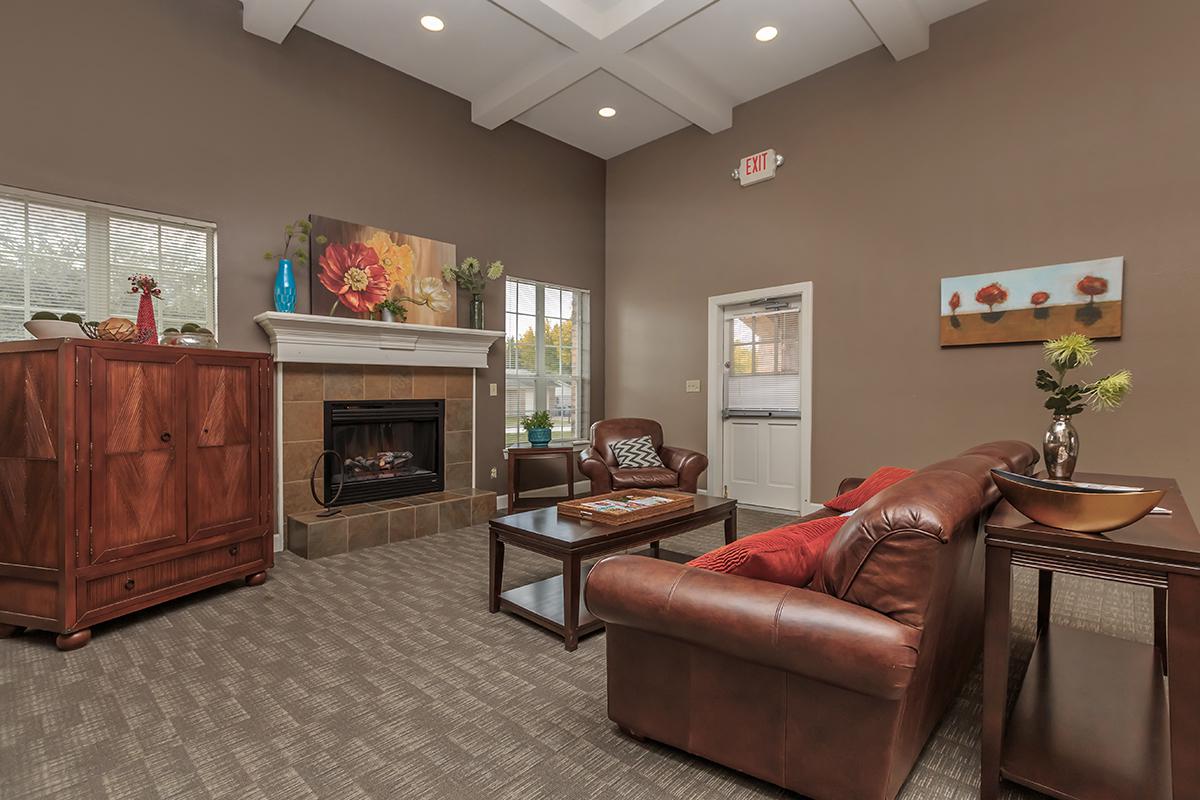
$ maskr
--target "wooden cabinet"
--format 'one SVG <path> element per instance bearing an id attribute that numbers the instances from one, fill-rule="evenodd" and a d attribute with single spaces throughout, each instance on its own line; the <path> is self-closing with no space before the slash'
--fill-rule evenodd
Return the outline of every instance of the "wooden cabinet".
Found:
<path id="1" fill-rule="evenodd" d="M 273 564 L 272 363 L 267 355 L 76 340 L 0 343 L 0 402 L 9 413 L 0 418 L 0 636 L 22 627 L 57 631 L 59 648 L 72 649 L 88 643 L 91 625 L 235 578 L 258 585 Z"/>

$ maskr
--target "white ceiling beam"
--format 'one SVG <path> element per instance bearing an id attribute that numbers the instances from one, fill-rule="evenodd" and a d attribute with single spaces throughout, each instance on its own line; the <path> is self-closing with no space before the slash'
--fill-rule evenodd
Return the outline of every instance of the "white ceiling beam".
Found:
<path id="1" fill-rule="evenodd" d="M 314 0 L 243 0 L 243 28 L 248 32 L 268 39 L 280 45 L 307 10 Z"/>
<path id="2" fill-rule="evenodd" d="M 472 122 L 491 130 L 511 120 L 591 74 L 597 68 L 591 60 L 576 54 L 548 69 L 525 71 L 487 95 L 472 101 Z"/>
<path id="3" fill-rule="evenodd" d="M 929 23 L 923 16 L 913 0 L 850 0 L 868 25 L 897 61 L 927 50 L 929 46 Z"/>
<path id="4" fill-rule="evenodd" d="M 574 52 L 570 57 L 551 68 L 531 69 L 482 98 L 472 98 L 472 120 L 490 130 L 518 116 L 599 69 L 607 72 L 686 120 L 713 133 L 731 127 L 733 101 L 712 86 L 708 80 L 684 66 L 648 68 L 629 52 L 709 5 L 716 0 L 627 0 L 601 16 L 584 0 L 491 0 L 491 2 Z"/>

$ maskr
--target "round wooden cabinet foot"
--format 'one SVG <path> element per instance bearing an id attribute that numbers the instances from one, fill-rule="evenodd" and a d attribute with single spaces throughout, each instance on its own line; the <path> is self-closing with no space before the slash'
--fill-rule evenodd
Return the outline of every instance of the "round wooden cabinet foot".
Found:
<path id="1" fill-rule="evenodd" d="M 17 626 L 0 623 L 0 638 L 7 638 L 15 635 L 21 632 L 23 628 Z"/>
<path id="2" fill-rule="evenodd" d="M 620 725 L 620 730 L 627 736 L 633 739 L 638 742 L 644 743 L 648 740 L 646 738 Z"/>
<path id="3" fill-rule="evenodd" d="M 81 648 L 88 644 L 92 637 L 91 629 L 84 629 L 70 633 L 59 634 L 56 639 L 56 645 L 60 651 L 69 651 Z"/>
<path id="4" fill-rule="evenodd" d="M 249 575 L 245 579 L 246 586 L 258 586 L 264 584 L 267 579 L 267 572 L 263 571 Z"/>

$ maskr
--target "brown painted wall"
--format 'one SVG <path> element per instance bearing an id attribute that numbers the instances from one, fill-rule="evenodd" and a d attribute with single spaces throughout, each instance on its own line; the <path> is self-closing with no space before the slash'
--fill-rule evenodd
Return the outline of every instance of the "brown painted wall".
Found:
<path id="1" fill-rule="evenodd" d="M 684 394 L 685 378 L 705 378 L 705 304 L 707 296 L 807 280 L 815 281 L 813 500 L 831 495 L 839 478 L 890 463 L 917 467 L 983 440 L 1012 436 L 1037 443 L 1049 419 L 1031 379 L 1041 357 L 1037 345 L 938 349 L 938 279 L 946 276 L 1120 255 L 1126 260 L 1124 338 L 1101 344 L 1098 369 L 1131 368 L 1136 392 L 1115 415 L 1087 413 L 1080 418 L 1081 469 L 1177 476 L 1194 498 L 1200 490 L 1200 433 L 1192 414 L 1200 388 L 1200 235 L 1200 48 L 1200 4 L 1186 0 L 994 0 L 934 26 L 930 51 L 897 64 L 881 48 L 737 108 L 733 129 L 713 137 L 691 128 L 608 162 L 607 409 L 610 415 L 647 415 L 664 421 L 669 442 L 705 447 L 705 394 Z M 743 190 L 728 177 L 740 156 L 772 146 L 788 158 L 775 181 Z"/>
<path id="2" fill-rule="evenodd" d="M 470 123 L 469 103 L 298 29 L 280 46 L 244 32 L 237 0 L 54 0 L 5 0 L 0 28 L 0 90 L 0 183 L 217 222 L 220 338 L 224 346 L 265 351 L 268 343 L 251 318 L 272 305 L 273 268 L 260 255 L 273 247 L 284 223 L 313 212 L 455 242 L 460 254 L 503 259 L 515 275 L 593 290 L 593 412 L 603 412 L 604 162 L 515 123 L 490 132 Z M 480 377 L 478 486 L 500 488 L 487 473 L 495 465 L 502 476 L 503 348 L 497 345 Z M 494 283 L 486 297 L 488 327 L 503 327 L 503 287 Z M 498 398 L 486 395 L 490 382 L 501 384 Z"/>

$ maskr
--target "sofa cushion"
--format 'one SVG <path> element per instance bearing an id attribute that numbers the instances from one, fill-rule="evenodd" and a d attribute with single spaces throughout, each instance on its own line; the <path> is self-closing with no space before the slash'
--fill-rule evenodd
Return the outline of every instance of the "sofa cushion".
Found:
<path id="1" fill-rule="evenodd" d="M 835 534 L 848 519 L 835 516 L 791 524 L 740 539 L 690 561 L 688 565 L 712 571 L 800 587 L 806 586 L 813 578 L 824 552 Z"/>
<path id="2" fill-rule="evenodd" d="M 633 438 L 614 441 L 610 445 L 618 466 L 622 469 L 645 468 L 660 468 L 665 467 L 650 436 L 642 436 Z"/>
<path id="3" fill-rule="evenodd" d="M 824 503 L 827 508 L 840 512 L 852 511 L 860 507 L 881 491 L 913 474 L 914 470 L 904 468 L 885 466 L 878 469 L 856 487 Z"/>
<path id="4" fill-rule="evenodd" d="M 611 472 L 613 489 L 636 488 L 673 488 L 678 486 L 678 475 L 673 471 L 664 467 L 655 468 L 613 469 Z"/>

